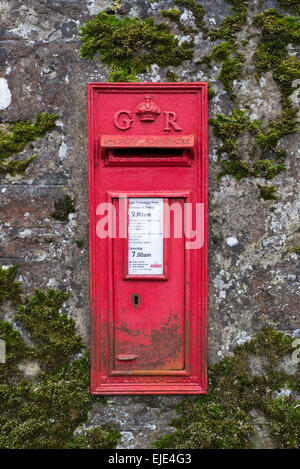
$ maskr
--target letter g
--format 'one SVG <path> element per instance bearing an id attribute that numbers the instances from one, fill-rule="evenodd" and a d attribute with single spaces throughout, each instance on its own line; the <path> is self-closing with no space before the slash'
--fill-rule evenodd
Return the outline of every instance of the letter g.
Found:
<path id="1" fill-rule="evenodd" d="M 126 110 L 119 110 L 114 114 L 113 119 L 114 124 L 118 129 L 122 130 L 126 130 L 130 128 L 133 121 L 131 117 L 131 112 Z M 123 117 L 119 117 L 122 115 L 123 113 Z"/>

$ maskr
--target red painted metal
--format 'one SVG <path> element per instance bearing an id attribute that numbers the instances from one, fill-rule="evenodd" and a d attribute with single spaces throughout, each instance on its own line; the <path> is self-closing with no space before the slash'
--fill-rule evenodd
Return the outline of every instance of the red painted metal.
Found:
<path id="1" fill-rule="evenodd" d="M 206 314 L 207 292 L 207 83 L 141 83 L 89 83 L 88 88 L 89 122 L 89 188 L 92 345 L 91 393 L 96 394 L 197 394 L 206 392 Z M 169 238 L 163 238 L 163 257 L 160 263 L 151 265 L 151 274 L 131 274 L 128 267 L 128 232 L 122 237 L 116 222 L 112 237 L 98 238 L 97 225 L 103 216 L 97 209 L 101 203 L 112 203 L 116 220 L 128 218 L 130 199 L 163 200 L 163 229 L 165 234 L 168 222 L 166 208 L 183 207 L 185 203 L 192 203 L 193 211 L 197 203 L 204 203 L 204 245 L 198 249 L 187 249 L 187 238 L 176 236 L 171 222 Z"/>

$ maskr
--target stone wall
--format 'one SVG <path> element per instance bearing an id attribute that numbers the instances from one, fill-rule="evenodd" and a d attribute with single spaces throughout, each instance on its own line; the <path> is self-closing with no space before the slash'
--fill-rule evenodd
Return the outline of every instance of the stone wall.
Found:
<path id="1" fill-rule="evenodd" d="M 23 175 L 0 174 L 1 207 L 0 212 L 0 265 L 19 264 L 18 274 L 27 294 L 36 287 L 62 289 L 72 293 L 65 306 L 69 316 L 75 320 L 78 333 L 89 343 L 89 257 L 88 234 L 87 82 L 108 81 L 108 69 L 97 59 L 80 58 L 79 28 L 94 15 L 111 8 L 116 2 L 97 0 L 0 0 L 0 125 L 19 120 L 35 120 L 37 114 L 46 112 L 59 114 L 56 128 L 26 147 L 19 156 L 21 160 L 37 155 Z M 292 133 L 280 139 L 280 145 L 287 153 L 285 164 L 287 169 L 276 176 L 272 184 L 276 184 L 278 200 L 261 199 L 257 184 L 266 185 L 266 179 L 246 177 L 240 181 L 228 174 L 218 180 L 219 168 L 216 151 L 220 143 L 210 127 L 209 139 L 209 259 L 208 356 L 211 364 L 231 354 L 232 348 L 250 339 L 263 326 L 268 325 L 292 335 L 299 334 L 299 304 L 296 279 L 297 247 L 300 243 L 299 215 L 299 165 L 296 133 Z M 201 31 L 194 35 L 194 58 L 176 67 L 152 65 L 146 73 L 139 76 L 142 81 L 167 81 L 166 74 L 171 71 L 182 81 L 209 81 L 215 93 L 210 101 L 209 115 L 214 118 L 219 112 L 229 116 L 234 109 L 244 109 L 249 121 L 259 120 L 264 123 L 282 117 L 280 91 L 271 70 L 262 74 L 258 80 L 255 74 L 254 54 L 258 43 L 259 29 L 253 22 L 254 14 L 274 6 L 278 9 L 278 3 L 267 0 L 260 10 L 257 1 L 249 1 L 247 20 L 236 34 L 238 49 L 245 57 L 239 77 L 231 81 L 235 99 L 231 98 L 219 79 L 221 64 L 215 61 L 209 68 L 197 62 L 221 41 L 214 41 Z M 113 397 L 105 408 L 97 403 L 90 415 L 91 424 L 107 421 L 117 424 L 123 436 L 119 447 L 146 447 L 161 434 L 169 431 L 168 424 L 181 397 L 130 397 Z M 116 10 L 120 19 L 125 11 L 132 18 L 145 19 L 151 15 L 157 22 L 165 21 L 180 40 L 186 35 L 177 24 L 161 17 L 160 11 L 174 8 L 173 0 L 120 2 L 123 10 Z M 231 5 L 220 0 L 202 2 L 206 12 L 204 19 L 209 28 L 219 25 L 229 13 Z M 53 219 L 54 203 L 67 197 L 74 199 L 75 213 L 70 213 L 65 221 Z M 189 9 L 180 6 L 181 20 L 186 26 L 195 26 L 195 18 Z M 247 133 L 238 136 L 238 145 L 247 162 L 249 137 Z M 288 49 L 292 57 L 298 53 L 291 44 Z M 296 106 L 298 97 L 296 90 L 291 96 Z M 7 311 L 3 318 L 11 317 Z"/>

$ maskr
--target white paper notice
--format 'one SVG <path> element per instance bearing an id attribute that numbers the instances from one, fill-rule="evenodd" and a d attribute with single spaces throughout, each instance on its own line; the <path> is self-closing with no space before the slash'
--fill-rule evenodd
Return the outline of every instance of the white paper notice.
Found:
<path id="1" fill-rule="evenodd" d="M 128 198 L 129 211 L 128 242 L 128 269 L 129 275 L 163 275 L 163 198 Z"/>

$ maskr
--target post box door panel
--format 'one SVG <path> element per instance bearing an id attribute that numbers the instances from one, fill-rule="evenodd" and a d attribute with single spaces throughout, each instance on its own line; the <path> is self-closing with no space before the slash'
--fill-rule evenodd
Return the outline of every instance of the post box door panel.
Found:
<path id="1" fill-rule="evenodd" d="M 114 284 L 113 301 L 114 305 L 113 326 L 114 359 L 113 370 L 134 373 L 158 373 L 162 371 L 185 370 L 185 342 L 184 338 L 185 320 L 185 261 L 184 238 L 174 238 L 174 224 L 170 224 L 170 236 L 165 239 L 160 238 L 156 244 L 151 242 L 147 237 L 136 240 L 135 244 L 131 245 L 130 232 L 131 228 L 129 219 L 129 238 L 126 243 L 123 239 L 114 238 L 113 243 L 113 254 Z M 134 216 L 133 221 L 140 231 L 147 222 L 143 218 L 151 215 L 151 203 L 159 203 L 163 208 L 163 203 L 172 210 L 172 205 L 181 206 L 183 211 L 183 199 L 167 198 L 140 198 L 141 203 L 132 206 L 141 207 L 136 209 L 130 209 Z M 137 258 L 134 276 L 126 276 L 128 257 L 125 250 L 131 250 L 132 262 Z M 117 217 L 120 209 L 118 199 L 114 199 Z M 129 198 L 128 203 L 135 202 L 140 200 L 135 198 Z M 165 274 L 151 274 L 157 270 Z M 133 231 L 132 236 L 137 236 Z M 154 216 L 158 217 L 154 210 Z"/>

